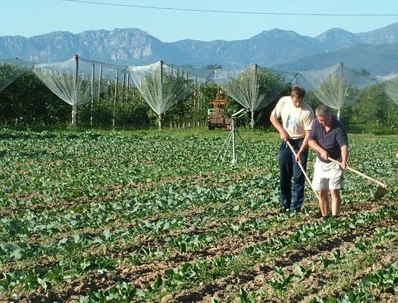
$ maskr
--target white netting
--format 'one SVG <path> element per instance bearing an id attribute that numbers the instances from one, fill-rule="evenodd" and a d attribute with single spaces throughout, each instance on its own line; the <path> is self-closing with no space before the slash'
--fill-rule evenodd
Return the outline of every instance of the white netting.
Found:
<path id="1" fill-rule="evenodd" d="M 143 96 L 145 100 L 158 116 L 158 128 L 162 127 L 161 121 L 162 117 L 161 116 L 175 104 L 193 92 L 193 90 L 196 84 L 207 81 L 212 76 L 212 72 L 204 69 L 196 70 L 191 68 L 187 69 L 173 65 L 169 65 L 161 61 L 144 66 L 133 66 L 129 67 L 132 78 L 136 86 Z"/>
<path id="2" fill-rule="evenodd" d="M 398 105 L 398 74 L 394 74 L 394 75 L 378 77 L 377 80 L 378 82 L 382 87 L 387 95 L 389 96 L 392 101 Z"/>
<path id="3" fill-rule="evenodd" d="M 72 106 L 72 124 L 76 124 L 77 106 L 89 102 L 99 94 L 104 91 L 111 81 L 116 79 L 118 75 L 126 70 L 126 67 L 95 62 L 79 58 L 77 55 L 72 58 L 62 62 L 36 64 L 33 69 L 35 73 L 48 88 L 55 93 L 58 97 Z"/>
<path id="4" fill-rule="evenodd" d="M 13 82 L 25 72 L 33 67 L 33 63 L 31 63 L 18 59 L 2 59 L 4 60 L 0 60 L 0 91 L 4 90 L 5 88 Z"/>
<path id="5" fill-rule="evenodd" d="M 254 65 L 247 68 L 236 70 L 226 70 L 222 69 L 216 70 L 213 80 L 218 85 L 232 98 L 246 109 L 251 112 L 251 124 L 253 127 L 254 121 L 254 112 L 258 111 L 270 104 L 286 86 L 295 77 L 296 73 L 291 73 L 279 72 Z"/>
<path id="6" fill-rule="evenodd" d="M 365 74 L 360 73 L 345 66 L 341 63 L 321 70 L 311 71 L 306 71 L 300 72 L 301 78 L 297 77 L 299 85 L 303 86 L 307 90 L 312 90 L 313 92 L 322 103 L 332 108 L 337 110 L 337 117 L 340 118 L 341 109 L 350 106 L 357 100 L 364 89 L 374 83 L 374 80 L 370 78 Z"/>

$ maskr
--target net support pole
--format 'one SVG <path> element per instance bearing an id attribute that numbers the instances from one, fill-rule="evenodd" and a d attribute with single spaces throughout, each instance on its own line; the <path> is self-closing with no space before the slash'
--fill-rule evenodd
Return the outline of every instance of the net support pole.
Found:
<path id="1" fill-rule="evenodd" d="M 257 98 L 258 94 L 257 75 L 258 69 L 258 65 L 256 64 L 254 64 L 253 85 L 252 89 L 252 93 L 251 98 L 253 98 Z M 256 101 L 255 99 L 254 100 L 252 99 L 251 102 L 252 106 L 251 115 L 251 119 L 250 124 L 252 131 L 254 128 L 254 112 L 253 108 Z"/>
<path id="2" fill-rule="evenodd" d="M 75 65 L 74 84 L 74 92 L 72 108 L 72 125 L 75 126 L 77 125 L 77 107 L 78 99 L 77 101 L 78 95 L 78 72 L 79 68 L 78 55 L 74 55 Z"/>
<path id="3" fill-rule="evenodd" d="M 163 61 L 160 61 L 160 93 L 160 98 L 164 99 L 163 98 Z M 158 129 L 161 130 L 162 128 L 162 117 L 160 113 L 158 116 Z"/>
<path id="4" fill-rule="evenodd" d="M 342 103 L 343 105 L 344 91 L 344 79 L 343 68 L 343 64 L 341 61 L 338 66 L 338 104 L 337 115 L 337 119 L 340 120 L 341 109 Z"/>
<path id="5" fill-rule="evenodd" d="M 116 70 L 116 75 L 114 91 L 114 95 L 113 110 L 113 119 L 112 123 L 113 127 L 115 127 L 116 119 L 116 107 L 118 91 L 118 86 L 119 72 L 120 71 Z"/>
<path id="6" fill-rule="evenodd" d="M 92 68 L 91 80 L 90 95 L 91 100 L 90 113 L 90 126 L 94 125 L 93 124 L 93 120 L 94 102 L 94 88 L 95 82 L 94 84 L 95 72 L 95 65 L 93 61 Z"/>

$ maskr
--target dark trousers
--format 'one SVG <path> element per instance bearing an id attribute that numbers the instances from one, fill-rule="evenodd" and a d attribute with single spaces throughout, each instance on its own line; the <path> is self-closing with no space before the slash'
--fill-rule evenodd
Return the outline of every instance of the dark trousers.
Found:
<path id="1" fill-rule="evenodd" d="M 291 211 L 299 210 L 303 204 L 304 198 L 305 175 L 303 173 L 295 159 L 295 157 L 291 150 L 284 140 L 282 142 L 279 151 L 280 184 L 281 202 L 281 207 L 282 207 Z M 296 140 L 289 140 L 296 154 L 300 148 L 303 141 L 301 138 Z M 308 148 L 301 154 L 301 165 L 306 170 L 308 154 Z"/>

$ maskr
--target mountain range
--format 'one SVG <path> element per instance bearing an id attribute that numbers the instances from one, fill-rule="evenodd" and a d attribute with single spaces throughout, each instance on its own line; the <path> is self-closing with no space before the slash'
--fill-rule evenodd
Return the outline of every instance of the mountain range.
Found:
<path id="1" fill-rule="evenodd" d="M 182 66 L 186 65 L 199 68 L 215 65 L 230 69 L 244 67 L 255 64 L 264 67 L 287 71 L 300 71 L 321 69 L 342 62 L 348 67 L 357 70 L 365 70 L 374 75 L 386 75 L 398 72 L 398 22 L 388 26 L 368 32 L 354 33 L 338 28 L 333 28 L 328 30 L 316 37 L 312 37 L 300 35 L 293 31 L 276 29 L 264 31 L 248 39 L 228 41 L 222 40 L 207 41 L 191 40 L 187 39 L 174 42 L 164 42 L 137 28 L 106 30 L 93 30 L 75 34 L 60 31 L 31 37 L 13 36 L 0 36 L 0 59 L 12 59 L 17 58 L 27 61 L 37 63 L 57 62 L 69 59 L 76 54 L 83 58 L 100 62 L 123 65 L 145 65 L 162 60 L 167 63 Z"/>

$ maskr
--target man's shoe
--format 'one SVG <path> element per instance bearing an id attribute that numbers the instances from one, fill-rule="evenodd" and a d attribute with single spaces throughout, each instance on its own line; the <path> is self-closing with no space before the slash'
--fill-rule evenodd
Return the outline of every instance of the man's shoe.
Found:
<path id="1" fill-rule="evenodd" d="M 289 209 L 285 207 L 281 207 L 280 209 L 280 213 L 285 213 L 289 211 Z"/>

